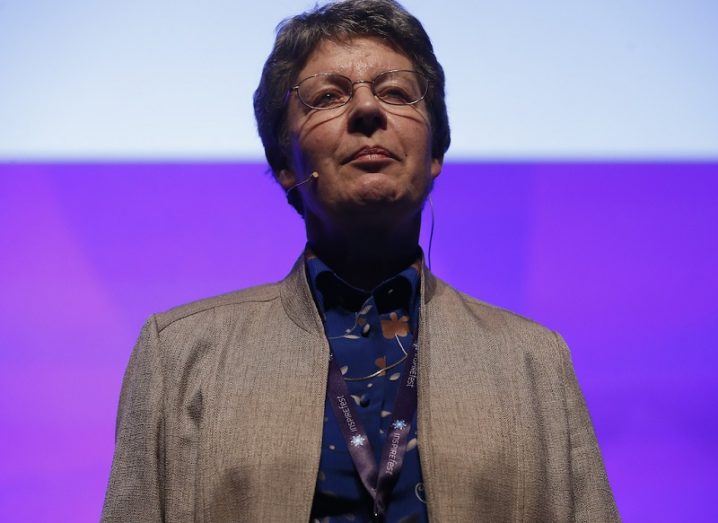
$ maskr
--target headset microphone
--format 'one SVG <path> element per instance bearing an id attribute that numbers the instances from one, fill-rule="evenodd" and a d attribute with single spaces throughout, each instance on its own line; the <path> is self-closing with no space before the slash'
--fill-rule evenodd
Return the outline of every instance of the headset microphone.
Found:
<path id="1" fill-rule="evenodd" d="M 319 175 L 318 171 L 313 171 L 305 180 L 294 185 L 287 189 L 285 193 L 288 197 L 290 195 L 291 191 L 295 190 L 296 188 L 313 180 L 318 179 Z"/>

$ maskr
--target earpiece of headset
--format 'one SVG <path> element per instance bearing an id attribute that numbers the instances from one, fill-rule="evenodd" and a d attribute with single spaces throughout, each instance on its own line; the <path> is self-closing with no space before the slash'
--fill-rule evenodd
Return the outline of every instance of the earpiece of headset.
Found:
<path id="1" fill-rule="evenodd" d="M 287 189 L 285 193 L 288 197 L 289 196 L 291 192 L 300 186 L 314 180 L 318 179 L 319 175 L 318 171 L 313 171 L 306 179 L 292 186 L 288 189 Z"/>

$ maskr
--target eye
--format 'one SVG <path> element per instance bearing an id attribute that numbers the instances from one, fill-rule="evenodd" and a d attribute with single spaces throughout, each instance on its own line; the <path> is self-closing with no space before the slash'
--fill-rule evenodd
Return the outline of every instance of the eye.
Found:
<path id="1" fill-rule="evenodd" d="M 381 86 L 377 92 L 377 96 L 388 103 L 401 104 L 406 104 L 414 101 L 416 97 L 410 93 L 407 89 L 397 85 L 389 85 L 385 86 Z"/>
<path id="2" fill-rule="evenodd" d="M 327 108 L 343 104 L 346 100 L 346 94 L 339 88 L 335 86 L 328 86 L 316 90 L 311 94 L 308 101 L 311 106 L 318 108 Z"/>
<path id="3" fill-rule="evenodd" d="M 396 105 L 406 105 L 415 103 L 422 98 L 427 88 L 425 79 L 417 72 L 405 70 L 394 70 L 383 73 L 376 77 L 373 83 L 376 96 L 386 103 Z"/>

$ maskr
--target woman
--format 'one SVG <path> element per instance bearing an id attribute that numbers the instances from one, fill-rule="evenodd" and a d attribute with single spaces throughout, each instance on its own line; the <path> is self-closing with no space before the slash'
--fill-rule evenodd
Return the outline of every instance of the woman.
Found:
<path id="1" fill-rule="evenodd" d="M 614 521 L 618 517 L 589 418 L 562 338 L 527 319 L 468 297 L 433 276 L 424 264 L 418 244 L 421 210 L 441 167 L 450 139 L 444 96 L 444 75 L 421 24 L 393 0 L 362 0 L 329 4 L 283 22 L 254 97 L 258 127 L 272 171 L 306 224 L 307 249 L 284 281 L 185 305 L 149 319 L 130 360 L 123 386 L 118 417 L 117 446 L 103 514 L 104 521 L 509 521 Z"/>

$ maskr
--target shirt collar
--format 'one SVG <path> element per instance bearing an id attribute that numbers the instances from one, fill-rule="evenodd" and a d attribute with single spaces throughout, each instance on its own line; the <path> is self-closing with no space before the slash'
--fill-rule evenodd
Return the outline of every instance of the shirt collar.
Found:
<path id="1" fill-rule="evenodd" d="M 409 266 L 396 275 L 385 280 L 370 291 L 359 289 L 346 282 L 340 277 L 307 247 L 304 253 L 309 284 L 316 303 L 322 316 L 330 309 L 340 307 L 352 312 L 358 312 L 367 299 L 373 296 L 379 313 L 389 312 L 401 308 L 413 315 L 418 299 L 420 284 L 421 262 L 421 255 Z"/>

